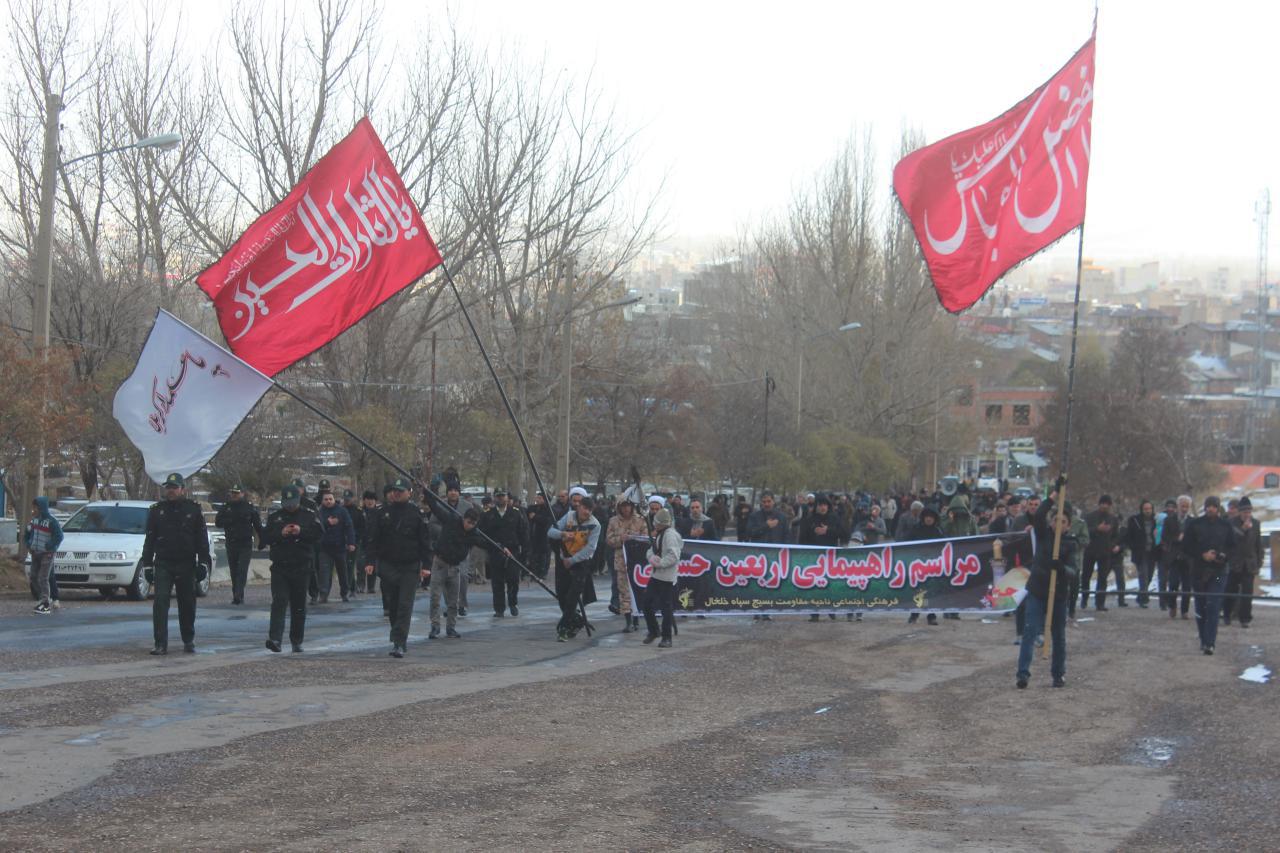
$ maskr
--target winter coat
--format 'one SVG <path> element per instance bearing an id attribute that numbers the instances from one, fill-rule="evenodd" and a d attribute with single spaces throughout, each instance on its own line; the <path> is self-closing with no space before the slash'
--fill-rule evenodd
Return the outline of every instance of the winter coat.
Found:
<path id="1" fill-rule="evenodd" d="M 789 539 L 789 522 L 785 514 L 776 508 L 767 512 L 761 508 L 751 513 L 747 520 L 747 537 L 749 542 L 787 543 Z M 777 524 L 771 529 L 767 523 L 770 518 L 777 520 Z"/>
<path id="2" fill-rule="evenodd" d="M 711 517 L 705 513 L 695 520 L 691 513 L 683 519 L 676 520 L 675 527 L 683 539 L 692 538 L 704 541 L 720 541 L 720 535 L 719 528 Z M 702 534 L 696 537 L 692 536 L 692 531 L 695 526 L 702 527 Z"/>
<path id="3" fill-rule="evenodd" d="M 312 565 L 313 549 L 324 533 L 319 518 L 315 512 L 300 507 L 291 512 L 281 508 L 270 513 L 261 533 L 261 544 L 269 547 L 272 568 L 291 569 L 310 569 Z M 282 532 L 284 527 L 296 523 L 300 529 L 299 533 L 286 536 Z"/>
<path id="4" fill-rule="evenodd" d="M 677 577 L 679 564 L 683 547 L 683 542 L 678 532 L 673 528 L 667 528 L 658 533 L 656 541 L 656 548 L 650 548 L 647 554 L 648 563 L 653 567 L 652 579 L 671 583 L 675 583 Z"/>
<path id="5" fill-rule="evenodd" d="M 50 514 L 48 498 L 42 495 L 36 498 L 37 512 L 30 520 L 24 533 L 24 543 L 29 551 L 37 553 L 56 553 L 64 538 L 60 523 Z"/>
<path id="6" fill-rule="evenodd" d="M 799 544 L 833 547 L 841 547 L 848 540 L 848 534 L 844 527 L 840 518 L 831 510 L 824 514 L 811 513 L 801 522 L 798 540 Z M 826 526 L 826 532 L 819 535 L 814 529 L 819 526 Z"/>
<path id="7" fill-rule="evenodd" d="M 1096 558 L 1110 558 L 1114 546 L 1120 543 L 1119 532 L 1120 521 L 1117 516 L 1110 512 L 1099 509 L 1095 509 L 1084 516 L 1089 529 L 1090 539 L 1088 556 Z M 1099 528 L 1105 523 L 1109 528 L 1104 531 Z"/>
<path id="8" fill-rule="evenodd" d="M 245 545 L 253 543 L 255 539 L 260 542 L 263 526 L 258 509 L 246 499 L 241 499 L 227 502 L 219 509 L 215 517 L 215 526 L 223 530 L 226 542 L 233 545 Z"/>
<path id="9" fill-rule="evenodd" d="M 458 566 L 467 558 L 472 548 L 480 543 L 476 528 L 468 532 L 464 526 L 462 517 L 446 513 L 446 517 L 441 520 L 441 528 L 439 538 L 434 545 L 434 556 L 449 566 Z"/>
<path id="10" fill-rule="evenodd" d="M 1235 535 L 1236 547 L 1229 562 L 1230 571 L 1253 575 L 1257 575 L 1262 564 L 1264 554 L 1260 527 L 1257 519 L 1251 519 L 1251 525 L 1249 530 L 1245 531 L 1241 520 L 1238 516 L 1232 523 Z"/>
<path id="11" fill-rule="evenodd" d="M 382 506 L 370 528 L 366 554 L 366 564 L 373 564 L 379 560 L 392 563 L 413 563 L 429 565 L 432 557 L 431 535 L 426 517 L 416 504 L 409 502 L 402 503 L 390 502 Z"/>
<path id="12" fill-rule="evenodd" d="M 507 509 L 501 513 L 495 508 L 482 516 L 480 528 L 485 535 L 496 542 L 499 547 L 489 546 L 491 553 L 500 555 L 503 547 L 509 549 L 517 559 L 522 559 L 529 543 L 529 535 L 527 521 L 522 511 L 508 505 Z"/>
<path id="13" fill-rule="evenodd" d="M 329 508 L 321 506 L 317 515 L 324 531 L 321 541 L 322 547 L 329 551 L 344 550 L 349 546 L 356 544 L 355 531 L 350 515 L 344 507 L 336 505 Z M 336 518 L 336 525 L 330 522 Z"/>
<path id="14" fill-rule="evenodd" d="M 163 500 L 151 506 L 148 512 L 141 564 L 150 567 L 157 558 L 169 562 L 189 564 L 199 562 L 207 566 L 212 565 L 207 529 L 201 509 L 195 502 L 185 498 L 174 500 Z"/>
<path id="15" fill-rule="evenodd" d="M 1154 555 L 1157 526 L 1154 516 L 1148 519 L 1139 513 L 1129 517 L 1125 524 L 1124 543 L 1129 550 L 1132 558 L 1135 563 Z"/>
<path id="16" fill-rule="evenodd" d="M 1051 577 L 1054 572 L 1060 572 L 1054 595 L 1067 596 L 1069 580 L 1076 575 L 1077 569 L 1076 555 L 1078 543 L 1068 530 L 1061 538 L 1058 560 L 1053 560 L 1053 522 L 1057 514 L 1053 509 L 1053 498 L 1046 498 L 1041 504 L 1034 516 L 1033 527 L 1040 544 L 1036 551 L 1027 585 L 1027 592 L 1047 601 Z"/>
<path id="17" fill-rule="evenodd" d="M 1235 532 L 1231 523 L 1225 518 L 1221 516 L 1214 518 L 1205 515 L 1196 518 L 1187 525 L 1183 541 L 1183 551 L 1197 572 L 1199 578 L 1203 580 L 1220 575 L 1225 571 L 1236 550 Z M 1204 559 L 1203 555 L 1211 550 L 1217 553 L 1217 559 L 1211 562 Z"/>
<path id="18" fill-rule="evenodd" d="M 956 495 L 949 504 L 947 512 L 947 518 L 940 524 L 948 537 L 963 537 L 977 535 L 977 528 L 969 511 L 968 504 L 961 495 Z"/>
<path id="19" fill-rule="evenodd" d="M 563 543 L 563 552 L 560 556 L 564 565 L 570 567 L 591 561 L 598 546 L 601 530 L 598 520 L 591 516 L 584 522 L 577 521 L 577 510 L 566 513 L 548 532 L 548 539 Z M 570 543 L 577 544 L 582 541 L 575 551 Z"/>
<path id="20" fill-rule="evenodd" d="M 612 517 L 609 522 L 606 532 L 606 545 L 614 550 L 614 568 L 624 571 L 628 569 L 625 551 L 625 542 L 635 537 L 648 537 L 648 527 L 644 518 L 634 510 L 629 518 L 625 519 L 619 514 Z"/>

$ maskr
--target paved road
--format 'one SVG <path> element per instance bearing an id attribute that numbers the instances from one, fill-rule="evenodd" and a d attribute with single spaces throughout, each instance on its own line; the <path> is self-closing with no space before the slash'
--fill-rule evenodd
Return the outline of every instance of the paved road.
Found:
<path id="1" fill-rule="evenodd" d="M 305 655 L 273 655 L 264 650 L 266 589 L 256 586 L 245 607 L 232 607 L 223 588 L 200 605 L 196 654 L 150 658 L 149 605 L 72 597 L 57 616 L 36 617 L 21 597 L 0 598 L 0 848 L 169 850 L 626 849 L 1108 850 L 1270 849 L 1279 830 L 1275 684 L 1241 680 L 1250 667 L 1280 668 L 1280 609 L 1260 609 L 1253 629 L 1225 628 L 1215 658 L 1196 654 L 1193 624 L 1136 608 L 1096 615 L 1070 630 L 1069 688 L 1054 691 L 1040 662 L 1031 690 L 1013 690 L 1012 624 L 1003 618 L 907 626 L 900 617 L 811 624 L 802 618 L 684 620 L 673 651 L 643 645 L 597 606 L 597 635 L 557 644 L 551 628 L 559 613 L 544 592 L 527 590 L 519 619 L 491 619 L 486 587 L 473 587 L 460 641 L 426 641 L 425 602 L 420 600 L 408 659 L 391 660 L 378 599 L 318 607 L 310 615 Z"/>

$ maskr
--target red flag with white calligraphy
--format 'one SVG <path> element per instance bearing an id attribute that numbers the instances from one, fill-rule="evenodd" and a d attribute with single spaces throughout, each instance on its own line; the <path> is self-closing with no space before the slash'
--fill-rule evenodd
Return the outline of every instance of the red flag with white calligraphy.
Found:
<path id="1" fill-rule="evenodd" d="M 1095 41 L 1093 37 L 1052 78 L 999 118 L 910 153 L 894 166 L 894 189 L 912 223 L 941 304 L 951 313 L 972 307 L 1005 272 L 1083 224 L 1090 157 Z"/>
<path id="2" fill-rule="evenodd" d="M 265 374 L 272 376 L 333 340 L 382 303 L 441 263 L 441 256 L 368 118 L 363 118 L 352 132 L 321 158 L 282 202 L 256 220 L 222 258 L 200 273 L 196 282 L 214 302 L 220 326 L 233 353 Z"/>

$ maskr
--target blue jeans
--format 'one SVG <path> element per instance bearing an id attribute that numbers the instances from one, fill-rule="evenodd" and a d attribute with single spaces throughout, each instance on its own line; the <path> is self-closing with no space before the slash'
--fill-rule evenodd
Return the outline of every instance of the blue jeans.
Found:
<path id="1" fill-rule="evenodd" d="M 1030 667 L 1035 648 L 1036 638 L 1043 633 L 1047 601 L 1029 592 L 1022 602 L 1025 606 L 1025 622 L 1019 654 L 1017 675 L 1030 677 Z M 1066 646 L 1066 619 L 1068 591 L 1059 587 L 1055 592 L 1053 607 L 1051 674 L 1056 678 L 1065 676 Z"/>
<path id="2" fill-rule="evenodd" d="M 1222 599 L 1220 594 L 1224 592 L 1228 577 L 1225 565 L 1217 573 L 1202 580 L 1198 567 L 1191 567 L 1189 571 L 1194 572 L 1192 583 L 1195 594 L 1195 610 L 1197 626 L 1202 646 L 1215 646 L 1219 619 L 1222 609 Z"/>

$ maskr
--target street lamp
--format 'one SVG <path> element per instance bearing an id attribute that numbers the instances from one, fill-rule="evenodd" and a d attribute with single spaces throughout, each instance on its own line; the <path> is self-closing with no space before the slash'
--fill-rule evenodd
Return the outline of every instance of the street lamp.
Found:
<path id="1" fill-rule="evenodd" d="M 798 435 L 801 429 L 802 409 L 802 392 L 803 370 L 805 351 L 805 345 L 809 342 L 839 333 L 854 330 L 860 328 L 862 324 L 858 322 L 849 322 L 835 329 L 824 332 L 807 339 L 800 344 L 799 361 L 797 375 L 796 420 L 796 431 Z"/>
<path id="2" fill-rule="evenodd" d="M 32 273 L 35 286 L 35 301 L 32 328 L 34 346 L 47 358 L 50 341 L 50 326 L 52 275 L 52 238 L 57 175 L 59 170 L 85 159 L 137 148 L 156 148 L 169 151 L 181 144 L 181 136 L 173 132 L 138 140 L 133 143 L 77 157 L 62 163 L 59 159 L 59 121 L 63 103 L 60 95 L 49 92 L 46 96 L 46 120 L 39 202 L 39 219 Z M 34 479 L 28 476 L 29 492 L 26 502 L 28 506 L 33 497 L 44 491 L 44 446 L 39 447 L 37 469 Z"/>

